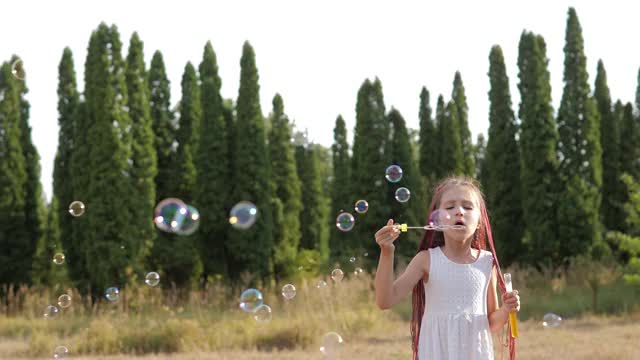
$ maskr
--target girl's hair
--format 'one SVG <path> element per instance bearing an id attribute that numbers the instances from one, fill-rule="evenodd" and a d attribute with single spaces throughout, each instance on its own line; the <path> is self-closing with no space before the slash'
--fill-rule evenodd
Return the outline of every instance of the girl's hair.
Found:
<path id="1" fill-rule="evenodd" d="M 460 186 L 465 186 L 473 190 L 477 196 L 478 204 L 481 215 L 478 228 L 474 234 L 471 246 L 476 249 L 485 250 L 485 240 L 488 238 L 496 269 L 498 274 L 497 278 L 500 289 L 503 294 L 506 290 L 504 282 L 495 250 L 488 216 L 483 194 L 476 180 L 465 176 L 453 176 L 441 180 L 434 188 L 432 200 L 429 209 L 428 220 L 435 209 L 439 208 L 443 194 L 450 188 Z M 418 281 L 413 290 L 413 307 L 411 323 L 411 328 L 413 355 L 413 359 L 417 360 L 418 346 L 422 318 L 425 310 L 425 291 L 423 281 Z M 418 252 L 426 250 L 444 245 L 444 233 L 431 230 L 427 230 L 422 240 L 419 245 Z M 509 360 L 515 360 L 515 339 L 510 336 L 510 329 L 507 328 L 509 336 L 508 344 L 509 350 Z"/>

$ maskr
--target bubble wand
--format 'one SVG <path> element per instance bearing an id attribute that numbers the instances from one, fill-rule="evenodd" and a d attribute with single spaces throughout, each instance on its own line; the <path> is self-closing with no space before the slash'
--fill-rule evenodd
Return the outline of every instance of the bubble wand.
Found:
<path id="1" fill-rule="evenodd" d="M 421 226 L 409 226 L 406 224 L 395 224 L 394 227 L 402 232 L 406 232 L 410 229 L 432 230 L 439 231 L 448 229 L 461 230 L 467 227 L 464 225 L 435 225 L 431 223 L 429 225 Z"/>
<path id="2" fill-rule="evenodd" d="M 509 322 L 511 330 L 511 335 L 513 338 L 517 338 L 518 336 L 517 320 L 515 312 L 509 312 Z M 505 287 L 507 292 L 512 292 L 512 283 L 511 274 L 509 273 L 504 273 L 504 279 Z"/>

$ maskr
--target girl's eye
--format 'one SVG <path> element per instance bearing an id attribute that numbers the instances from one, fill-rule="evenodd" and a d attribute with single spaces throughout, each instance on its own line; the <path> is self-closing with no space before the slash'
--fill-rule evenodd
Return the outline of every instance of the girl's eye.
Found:
<path id="1" fill-rule="evenodd" d="M 473 208 L 471 207 L 465 207 L 465 209 L 469 210 L 473 210 Z"/>
<path id="2" fill-rule="evenodd" d="M 445 209 L 449 210 L 453 209 L 453 207 L 448 207 Z"/>

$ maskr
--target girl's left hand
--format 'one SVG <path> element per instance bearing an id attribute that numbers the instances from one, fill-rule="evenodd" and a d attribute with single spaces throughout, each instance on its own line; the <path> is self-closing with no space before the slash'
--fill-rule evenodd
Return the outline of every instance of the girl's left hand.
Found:
<path id="1" fill-rule="evenodd" d="M 517 289 L 516 291 L 515 289 L 514 291 L 502 294 L 502 299 L 503 307 L 505 307 L 508 312 L 519 312 L 520 308 L 520 300 Z"/>

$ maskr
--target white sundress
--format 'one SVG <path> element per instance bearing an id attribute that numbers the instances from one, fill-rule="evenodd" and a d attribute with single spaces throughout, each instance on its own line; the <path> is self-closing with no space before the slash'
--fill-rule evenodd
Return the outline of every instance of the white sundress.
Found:
<path id="1" fill-rule="evenodd" d="M 475 262 L 468 264 L 462 264 L 456 263 L 447 258 L 440 247 L 429 249 L 430 255 L 430 265 L 428 281 L 425 285 L 425 311 L 422 319 L 418 350 L 418 360 L 494 360 L 493 344 L 487 314 L 487 292 L 493 264 L 493 256 L 491 252 L 482 250 Z"/>

